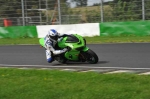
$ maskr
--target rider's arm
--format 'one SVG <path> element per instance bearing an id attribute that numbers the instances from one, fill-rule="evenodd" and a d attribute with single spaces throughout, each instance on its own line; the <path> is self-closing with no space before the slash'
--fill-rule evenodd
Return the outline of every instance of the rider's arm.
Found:
<path id="1" fill-rule="evenodd" d="M 54 46 L 49 46 L 48 49 L 53 52 L 54 55 L 58 55 L 63 53 L 67 51 L 67 49 L 65 48 L 62 50 L 56 50 L 52 47 Z"/>
<path id="2" fill-rule="evenodd" d="M 58 37 L 58 41 L 57 39 L 58 42 L 62 40 L 63 38 L 64 37 L 70 35 L 68 34 L 59 34 Z"/>
<path id="3" fill-rule="evenodd" d="M 62 50 L 55 50 L 52 45 L 52 42 L 51 41 L 47 39 L 45 42 L 45 46 L 48 50 L 52 51 L 54 55 L 57 55 L 63 53 L 67 51 L 67 49 L 65 48 Z"/>

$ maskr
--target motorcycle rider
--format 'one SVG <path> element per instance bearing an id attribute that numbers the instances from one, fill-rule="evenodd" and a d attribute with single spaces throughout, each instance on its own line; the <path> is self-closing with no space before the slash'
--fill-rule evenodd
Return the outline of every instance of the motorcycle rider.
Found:
<path id="1" fill-rule="evenodd" d="M 61 35 L 54 29 L 50 29 L 47 34 L 44 38 L 44 42 L 46 50 L 46 58 L 48 63 L 50 63 L 54 61 L 53 56 L 54 55 L 58 55 L 64 53 L 69 49 L 65 48 L 62 50 L 55 50 L 55 46 L 59 39 L 60 41 L 61 37 L 65 36 L 66 34 Z"/>

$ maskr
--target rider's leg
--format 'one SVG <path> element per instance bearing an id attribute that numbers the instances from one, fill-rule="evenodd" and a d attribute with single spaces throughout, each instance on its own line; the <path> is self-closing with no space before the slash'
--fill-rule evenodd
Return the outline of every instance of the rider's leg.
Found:
<path id="1" fill-rule="evenodd" d="M 51 55 L 51 51 L 49 50 L 45 50 L 46 52 L 46 58 L 48 63 L 54 62 L 52 61 L 54 60 Z"/>

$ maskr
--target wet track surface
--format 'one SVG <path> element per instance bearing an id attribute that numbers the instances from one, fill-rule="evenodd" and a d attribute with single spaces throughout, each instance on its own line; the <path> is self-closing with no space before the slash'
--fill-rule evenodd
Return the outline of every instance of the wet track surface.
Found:
<path id="1" fill-rule="evenodd" d="M 115 69 L 126 69 L 130 70 L 131 69 L 150 70 L 150 43 L 124 43 L 120 44 L 92 44 L 86 45 L 90 48 L 97 54 L 99 58 L 99 62 L 96 64 L 81 63 L 71 62 L 65 64 L 61 64 L 56 61 L 55 61 L 52 63 L 47 63 L 45 56 L 45 50 L 38 45 L 14 45 L 0 46 L 0 66 L 8 67 L 12 66 L 23 67 L 29 67 L 48 68 L 63 68 L 70 69 L 68 68 L 83 69 L 96 69 L 94 70 L 101 69 L 108 69 L 106 70 Z"/>

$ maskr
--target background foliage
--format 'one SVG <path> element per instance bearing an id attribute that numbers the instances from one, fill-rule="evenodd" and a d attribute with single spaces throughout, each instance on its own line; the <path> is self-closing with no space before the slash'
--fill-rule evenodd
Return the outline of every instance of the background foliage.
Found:
<path id="1" fill-rule="evenodd" d="M 142 1 L 140 0 L 115 0 L 107 2 L 103 2 L 103 9 L 101 9 L 101 5 L 100 3 L 96 3 L 90 6 L 88 4 L 88 0 L 69 0 L 60 0 L 60 6 L 61 14 L 62 24 L 70 24 L 83 23 L 87 22 L 90 23 L 101 22 L 101 11 L 103 11 L 103 18 L 104 22 L 124 21 L 133 21 L 142 20 Z M 34 24 L 26 24 L 28 25 L 37 25 L 41 24 L 46 21 L 47 24 L 52 24 L 53 20 L 55 19 L 54 23 L 58 21 L 58 5 L 57 0 L 24 0 L 24 3 L 25 17 L 31 19 L 29 20 L 25 20 L 29 23 L 33 22 Z M 18 23 L 19 16 L 21 19 L 22 17 L 22 11 L 21 0 L 0 0 L 0 19 L 8 18 L 9 19 L 14 20 L 16 25 L 22 25 Z M 144 0 L 145 8 L 145 20 L 150 20 L 150 4 L 149 0 Z M 75 7 L 72 7 L 72 4 L 75 4 Z M 39 22 L 39 17 L 41 17 L 41 21 Z M 46 9 L 46 10 L 39 10 L 40 9 Z M 49 12 L 48 13 L 45 11 L 47 10 Z M 38 23 L 35 24 L 35 22 L 38 22 Z M 22 21 L 23 20 L 19 21 L 22 22 Z M 15 21 L 14 19 L 15 17 Z"/>

